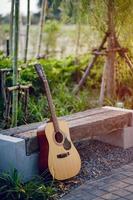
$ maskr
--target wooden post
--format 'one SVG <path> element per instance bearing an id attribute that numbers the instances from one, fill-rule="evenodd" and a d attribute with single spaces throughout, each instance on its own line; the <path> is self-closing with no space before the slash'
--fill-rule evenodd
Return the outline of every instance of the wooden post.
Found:
<path id="1" fill-rule="evenodd" d="M 28 108 L 29 92 L 29 88 L 33 85 L 30 84 L 26 85 L 20 85 L 8 87 L 6 88 L 7 92 L 7 99 L 6 104 L 5 119 L 8 124 L 10 118 L 11 104 L 11 97 L 15 90 L 16 91 L 17 91 L 18 94 L 23 91 L 24 93 L 24 98 L 23 107 L 25 115 L 25 119 L 27 119 L 28 113 Z"/>
<path id="2" fill-rule="evenodd" d="M 46 13 L 48 5 L 48 0 L 42 0 L 42 6 L 40 20 L 40 21 L 39 25 L 40 23 L 39 27 L 40 25 L 39 30 L 39 35 L 37 49 L 37 53 L 36 57 L 38 58 L 40 56 L 41 46 L 42 39 L 43 29 L 46 17 Z"/>
<path id="3" fill-rule="evenodd" d="M 102 80 L 101 85 L 100 95 L 99 100 L 99 105 L 102 106 L 103 104 L 105 92 L 106 82 L 106 71 L 107 63 L 105 62 L 103 70 Z"/>
<path id="4" fill-rule="evenodd" d="M 6 105 L 5 116 L 5 120 L 7 124 L 7 127 L 10 119 L 11 102 L 11 93 L 8 89 L 7 87 L 7 98 Z"/>
<path id="5" fill-rule="evenodd" d="M 27 121 L 28 111 L 28 107 L 29 93 L 29 89 L 28 87 L 25 91 L 25 97 L 24 106 L 25 118 Z"/>
<path id="6" fill-rule="evenodd" d="M 9 39 L 7 39 L 6 42 L 6 56 L 8 57 L 10 54 L 10 50 Z"/>
<path id="7" fill-rule="evenodd" d="M 5 85 L 5 81 L 6 73 L 1 70 L 0 72 L 1 76 L 1 90 L 4 102 L 4 107 L 6 104 L 6 96 Z"/>
<path id="8" fill-rule="evenodd" d="M 1 83 L 1 92 L 4 100 L 4 104 L 6 107 L 6 77 L 7 73 L 11 73 L 12 71 L 12 69 L 8 68 L 3 68 L 5 69 L 0 69 Z"/>
<path id="9" fill-rule="evenodd" d="M 13 47 L 14 45 L 13 52 L 13 86 L 16 86 L 18 81 L 18 44 L 19 28 L 19 0 L 15 0 L 15 10 L 14 27 L 14 34 L 13 32 L 14 38 L 13 36 L 14 40 L 14 44 Z M 18 104 L 18 94 L 17 90 L 14 90 L 13 93 L 12 111 L 12 127 L 17 126 L 17 120 Z"/>
<path id="10" fill-rule="evenodd" d="M 107 57 L 106 57 L 107 59 L 106 64 L 107 62 L 107 74 L 106 72 L 107 77 L 106 81 L 107 91 L 107 97 L 110 98 L 114 97 L 115 93 L 115 90 L 114 75 L 115 59 L 116 51 L 113 51 L 111 50 L 115 48 L 115 31 L 114 16 L 115 12 L 114 14 L 114 0 L 108 0 L 108 23 L 107 21 L 109 36 L 107 40 L 107 48 L 108 54 L 107 52 Z"/>
<path id="11" fill-rule="evenodd" d="M 125 59 L 125 61 L 133 73 L 133 64 L 129 58 L 126 52 L 122 50 L 117 52 L 119 53 L 119 54 L 121 58 Z M 115 40 L 116 46 L 121 49 L 122 49 L 121 45 L 120 44 L 116 38 Z"/>
<path id="12" fill-rule="evenodd" d="M 85 72 L 78 85 L 74 88 L 73 93 L 76 93 L 74 94 L 78 93 L 79 89 L 81 88 L 85 81 L 90 72 L 91 69 L 94 65 L 99 55 L 100 54 L 95 54 L 93 58 L 92 57 L 92 61 L 88 64 L 88 67 L 87 67 Z M 108 35 L 108 33 L 106 33 L 97 51 L 99 52 L 99 50 L 100 52 L 103 47 L 107 39 Z"/>

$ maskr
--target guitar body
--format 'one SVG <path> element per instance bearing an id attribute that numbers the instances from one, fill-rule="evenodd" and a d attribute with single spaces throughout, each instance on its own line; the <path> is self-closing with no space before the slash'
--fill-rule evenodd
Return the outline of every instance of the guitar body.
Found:
<path id="1" fill-rule="evenodd" d="M 70 142 L 71 143 L 71 147 L 69 150 L 65 150 L 62 144 L 60 144 L 56 143 L 55 136 L 54 138 L 55 134 L 53 123 L 51 122 L 46 125 L 45 130 L 46 137 L 49 145 L 48 156 L 48 167 L 50 172 L 53 177 L 54 178 L 58 180 L 64 180 L 72 177 L 78 174 L 79 171 L 81 167 L 81 162 L 80 157 L 70 138 L 69 129 L 66 122 L 64 121 L 58 121 L 60 130 L 62 131 Z"/>

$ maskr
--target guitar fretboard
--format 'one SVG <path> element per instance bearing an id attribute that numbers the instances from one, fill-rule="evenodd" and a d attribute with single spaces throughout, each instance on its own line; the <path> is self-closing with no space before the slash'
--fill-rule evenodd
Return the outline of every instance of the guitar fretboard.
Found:
<path id="1" fill-rule="evenodd" d="M 60 131 L 59 130 L 59 127 L 57 118 L 55 110 L 55 106 L 54 106 L 51 94 L 47 79 L 46 78 L 45 76 L 43 82 L 45 87 L 46 93 L 47 98 L 50 111 L 53 123 L 55 131 L 56 132 Z"/>

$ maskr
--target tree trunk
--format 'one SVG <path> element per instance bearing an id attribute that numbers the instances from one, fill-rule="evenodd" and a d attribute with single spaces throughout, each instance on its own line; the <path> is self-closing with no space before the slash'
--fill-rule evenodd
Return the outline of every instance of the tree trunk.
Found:
<path id="1" fill-rule="evenodd" d="M 26 35 L 25 48 L 24 61 L 26 64 L 27 60 L 28 46 L 29 38 L 29 34 L 30 20 L 30 0 L 27 0 L 27 22 Z"/>
<path id="2" fill-rule="evenodd" d="M 18 62 L 17 64 L 18 58 L 18 44 L 19 28 L 19 0 L 15 0 L 15 14 L 14 21 L 13 38 L 13 86 L 16 86 L 18 82 Z M 18 104 L 18 94 L 17 90 L 14 90 L 13 93 L 12 111 L 12 127 L 17 126 L 17 120 Z"/>
<path id="3" fill-rule="evenodd" d="M 99 105 L 102 106 L 104 101 L 105 92 L 106 82 L 106 72 L 107 64 L 105 61 L 103 72 L 101 86 L 100 94 L 99 101 Z"/>
<path id="4" fill-rule="evenodd" d="M 115 88 L 114 73 L 115 63 L 115 59 L 116 51 L 113 51 L 113 50 L 115 47 L 115 32 L 114 15 L 114 0 L 108 0 L 108 20 L 107 24 L 108 28 L 109 36 L 107 40 L 107 62 L 106 60 L 107 64 L 107 74 L 106 72 L 107 78 L 107 84 L 106 82 L 107 88 L 107 97 L 110 98 L 114 97 L 115 93 Z"/>
<path id="5" fill-rule="evenodd" d="M 10 20 L 10 54 L 12 57 L 13 45 L 13 24 L 14 10 L 14 0 L 12 0 L 11 3 L 11 7 Z"/>
<path id="6" fill-rule="evenodd" d="M 42 3 L 41 13 L 39 27 L 39 35 L 37 49 L 37 53 L 36 57 L 39 57 L 40 56 L 41 46 L 42 39 L 43 29 L 46 17 L 46 13 L 48 4 L 48 0 L 43 0 Z"/>
<path id="7" fill-rule="evenodd" d="M 23 23 L 23 19 L 22 15 L 20 15 L 19 24 L 19 43 L 20 47 L 19 45 L 20 51 L 20 56 L 21 54 L 24 59 L 24 55 L 25 51 L 24 52 L 25 44 L 25 39 L 26 35 L 25 34 L 26 30 Z"/>
<path id="8" fill-rule="evenodd" d="M 81 28 L 81 24 L 82 23 L 78 22 L 77 29 L 77 37 L 76 44 L 75 55 L 76 59 L 78 57 L 79 49 L 80 40 Z"/>

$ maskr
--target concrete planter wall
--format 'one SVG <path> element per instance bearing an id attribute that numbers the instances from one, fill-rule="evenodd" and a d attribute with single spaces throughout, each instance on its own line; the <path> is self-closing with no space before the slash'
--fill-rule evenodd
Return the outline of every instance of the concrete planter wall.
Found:
<path id="1" fill-rule="evenodd" d="M 20 138 L 17 138 L 10 136 L 0 134 L 0 170 L 1 172 L 5 171 L 12 172 L 15 167 L 21 175 L 22 179 L 25 181 L 26 181 L 30 180 L 33 176 L 38 174 L 38 169 L 37 165 L 38 161 L 38 153 L 33 153 L 32 155 L 28 156 L 26 154 L 25 144 L 25 140 Z"/>

